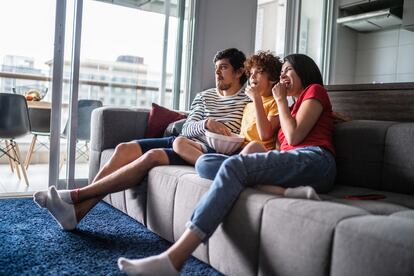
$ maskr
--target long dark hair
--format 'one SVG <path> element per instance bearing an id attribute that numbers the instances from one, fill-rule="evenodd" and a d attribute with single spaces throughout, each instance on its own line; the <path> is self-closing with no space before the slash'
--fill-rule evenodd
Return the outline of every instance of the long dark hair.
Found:
<path id="1" fill-rule="evenodd" d="M 235 48 L 229 48 L 224 50 L 217 52 L 215 56 L 214 57 L 214 62 L 215 64 L 218 60 L 227 59 L 228 59 L 234 70 L 235 71 L 236 71 L 244 67 L 244 63 L 246 59 L 246 58 L 245 54 L 241 51 Z M 241 76 L 239 81 L 242 86 L 247 80 L 247 78 L 243 72 L 242 76 Z"/>
<path id="2" fill-rule="evenodd" d="M 301 80 L 303 87 L 305 88 L 311 84 L 319 84 L 323 86 L 323 79 L 320 71 L 313 59 L 306 55 L 302 54 L 292 54 L 285 57 L 283 60 L 289 62 Z"/>

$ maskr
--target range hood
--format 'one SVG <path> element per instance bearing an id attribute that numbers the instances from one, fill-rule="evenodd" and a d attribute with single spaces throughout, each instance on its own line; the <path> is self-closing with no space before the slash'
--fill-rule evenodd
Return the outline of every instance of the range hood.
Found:
<path id="1" fill-rule="evenodd" d="M 402 19 L 400 14 L 392 9 L 386 9 L 359 14 L 343 17 L 337 19 L 337 24 L 341 24 L 357 31 L 362 32 L 366 32 L 377 31 L 385 28 L 394 27 L 398 26 L 402 24 Z"/>

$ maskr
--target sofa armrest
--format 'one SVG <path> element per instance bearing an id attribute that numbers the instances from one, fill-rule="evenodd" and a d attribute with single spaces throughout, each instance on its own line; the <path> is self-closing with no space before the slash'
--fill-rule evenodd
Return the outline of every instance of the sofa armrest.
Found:
<path id="1" fill-rule="evenodd" d="M 103 107 L 96 109 L 92 112 L 91 127 L 90 155 L 89 166 L 89 182 L 91 182 L 100 168 L 101 153 L 106 149 L 113 148 L 120 143 L 142 138 L 144 137 L 149 113 L 149 109 L 134 108 Z"/>

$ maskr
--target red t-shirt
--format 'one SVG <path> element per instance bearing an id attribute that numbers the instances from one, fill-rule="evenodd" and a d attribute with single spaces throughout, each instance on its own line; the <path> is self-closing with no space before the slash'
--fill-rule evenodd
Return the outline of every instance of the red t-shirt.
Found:
<path id="1" fill-rule="evenodd" d="M 295 117 L 302 103 L 308 99 L 316 99 L 322 104 L 323 110 L 315 125 L 308 134 L 306 138 L 299 144 L 294 146 L 289 145 L 281 128 L 278 133 L 278 138 L 281 144 L 280 149 L 285 151 L 297 148 L 300 148 L 308 146 L 320 146 L 328 149 L 331 153 L 335 154 L 335 151 L 332 140 L 333 125 L 332 112 L 332 107 L 327 92 L 324 87 L 318 84 L 311 84 L 301 93 L 296 102 L 291 109 L 291 113 L 292 117 Z"/>

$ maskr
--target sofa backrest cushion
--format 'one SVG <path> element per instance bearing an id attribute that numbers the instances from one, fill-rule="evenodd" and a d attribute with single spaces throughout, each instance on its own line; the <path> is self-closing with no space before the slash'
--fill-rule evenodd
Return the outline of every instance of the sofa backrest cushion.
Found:
<path id="1" fill-rule="evenodd" d="M 384 156 L 384 146 L 388 128 L 396 122 L 362 120 L 360 121 L 353 121 L 342 123 L 336 125 L 333 137 L 334 143 L 336 150 L 337 173 L 336 184 L 342 185 L 363 187 L 377 189 L 381 189 L 381 180 Z"/>
<path id="2" fill-rule="evenodd" d="M 152 108 L 149 115 L 145 134 L 145 138 L 158 138 L 163 136 L 165 130 L 170 123 L 186 118 L 186 115 L 182 113 L 174 111 L 159 105 L 152 103 Z"/>
<path id="3" fill-rule="evenodd" d="M 383 164 L 381 189 L 384 190 L 408 194 L 414 194 L 414 123 L 401 123 L 390 126 L 388 129 L 385 142 L 384 157 Z"/>

